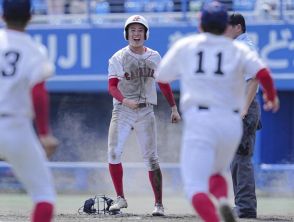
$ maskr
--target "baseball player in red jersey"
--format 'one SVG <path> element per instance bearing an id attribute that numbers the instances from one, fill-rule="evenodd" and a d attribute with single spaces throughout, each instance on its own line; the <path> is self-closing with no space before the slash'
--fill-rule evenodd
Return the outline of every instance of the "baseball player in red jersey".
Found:
<path id="1" fill-rule="evenodd" d="M 52 221 L 55 201 L 55 192 L 51 174 L 49 170 L 45 165 L 46 159 L 46 154 L 41 145 L 40 140 L 43 144 L 45 149 L 49 148 L 49 155 L 57 145 L 57 140 L 51 135 L 49 130 L 48 109 L 48 96 L 44 86 L 44 80 L 52 75 L 54 70 L 54 65 L 49 61 L 45 47 L 34 42 L 32 38 L 25 32 L 25 28 L 31 17 L 31 4 L 29 0 L 4 0 L 2 5 L 3 9 L 3 18 L 7 28 L 0 30 L 0 133 L 0 156 L 10 164 L 15 175 L 22 183 L 34 202 L 34 208 L 31 221 L 36 222 L 48 222 Z M 37 137 L 32 122 L 35 113 L 36 124 L 39 135 L 40 142 Z"/>
<path id="2" fill-rule="evenodd" d="M 124 28 L 124 36 L 129 44 L 115 53 L 109 60 L 108 76 L 109 80 L 109 91 L 113 98 L 113 111 L 109 129 L 108 148 L 108 152 L 109 170 L 114 186 L 118 198 L 110 208 L 110 211 L 115 211 L 128 206 L 123 189 L 123 170 L 121 162 L 121 157 L 125 143 L 132 129 L 134 129 L 139 142 L 143 158 L 149 171 L 149 177 L 155 198 L 155 210 L 151 213 L 155 216 L 164 216 L 164 210 L 162 200 L 162 176 L 158 159 L 156 137 L 156 126 L 153 106 L 157 104 L 157 97 L 156 84 L 154 74 L 161 59 L 158 52 L 144 46 L 144 42 L 149 38 L 149 28 L 147 20 L 143 16 L 137 15 L 133 15 L 126 20 Z M 171 121 L 175 123 L 181 119 L 169 84 L 158 84 L 161 90 L 171 107 Z"/>
<path id="3" fill-rule="evenodd" d="M 270 73 L 256 52 L 250 50 L 244 43 L 233 41 L 223 35 L 228 25 L 228 13 L 221 3 L 214 1 L 203 6 L 200 22 L 200 29 L 204 32 L 181 39 L 173 45 L 163 58 L 155 75 L 157 80 L 161 82 L 169 82 L 177 79 L 181 79 L 181 95 L 180 102 L 184 123 L 184 128 L 182 141 L 181 170 L 186 193 L 194 209 L 205 222 L 220 222 L 217 206 L 225 222 L 234 222 L 235 218 L 226 200 L 228 193 L 226 178 L 221 174 L 226 171 L 240 142 L 242 134 L 242 120 L 240 112 L 244 106 L 245 98 L 245 83 L 244 79 L 246 74 L 252 78 L 257 78 L 264 88 L 265 102 L 264 108 L 276 112 L 279 108 L 279 102 Z"/>

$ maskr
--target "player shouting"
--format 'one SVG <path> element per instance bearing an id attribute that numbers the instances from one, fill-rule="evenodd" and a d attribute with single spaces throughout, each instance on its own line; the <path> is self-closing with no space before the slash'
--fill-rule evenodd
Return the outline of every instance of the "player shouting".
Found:
<path id="1" fill-rule="evenodd" d="M 109 91 L 113 98 L 113 108 L 112 117 L 109 129 L 108 150 L 109 171 L 117 194 L 117 199 L 114 204 L 109 208 L 112 212 L 128 206 L 124 193 L 123 186 L 123 170 L 121 162 L 121 157 L 125 143 L 132 129 L 134 129 L 139 142 L 143 158 L 149 171 L 149 177 L 155 198 L 155 210 L 151 213 L 155 216 L 160 216 L 164 215 L 164 210 L 162 202 L 162 176 L 158 159 L 156 137 L 156 126 L 153 106 L 157 104 L 157 99 L 156 84 L 154 74 L 161 59 L 158 52 L 144 46 L 144 42 L 149 38 L 149 27 L 146 19 L 139 15 L 133 15 L 126 20 L 124 28 L 124 36 L 129 44 L 115 53 L 109 60 L 108 76 L 109 78 Z M 161 90 L 171 107 L 171 121 L 175 123 L 181 119 L 169 84 L 158 84 Z"/>

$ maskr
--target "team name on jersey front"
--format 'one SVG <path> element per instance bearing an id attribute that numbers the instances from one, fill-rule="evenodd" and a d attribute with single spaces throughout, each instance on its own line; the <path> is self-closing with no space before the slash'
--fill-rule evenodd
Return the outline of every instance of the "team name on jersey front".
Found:
<path id="1" fill-rule="evenodd" d="M 138 68 L 138 70 L 131 71 L 131 73 L 127 73 L 127 71 L 124 76 L 125 76 L 126 80 L 131 80 L 142 77 L 150 77 L 154 78 L 154 69 L 152 69 L 148 67 L 143 67 L 145 68 Z"/>

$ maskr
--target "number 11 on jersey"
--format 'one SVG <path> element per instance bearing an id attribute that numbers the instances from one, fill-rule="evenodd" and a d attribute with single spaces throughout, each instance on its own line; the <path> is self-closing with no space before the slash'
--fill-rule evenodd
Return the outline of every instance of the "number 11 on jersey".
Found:
<path id="1" fill-rule="evenodd" d="M 203 61 L 204 53 L 205 52 L 201 51 L 196 54 L 196 55 L 198 58 L 198 67 L 196 71 L 195 70 L 195 74 L 203 74 L 206 72 L 203 69 Z M 217 60 L 216 69 L 217 70 L 213 73 L 217 75 L 222 75 L 224 74 L 221 68 L 222 66 L 222 53 L 220 52 L 216 54 Z"/>

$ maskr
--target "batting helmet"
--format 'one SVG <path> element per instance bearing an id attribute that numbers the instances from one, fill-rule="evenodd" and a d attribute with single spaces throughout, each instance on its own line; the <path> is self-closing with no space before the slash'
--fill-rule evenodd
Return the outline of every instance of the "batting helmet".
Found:
<path id="1" fill-rule="evenodd" d="M 30 17 L 31 15 L 31 1 L 29 0 L 3 0 L 2 6 L 3 10 L 3 16 L 7 19 L 26 19 Z"/>
<path id="2" fill-rule="evenodd" d="M 139 15 L 134 15 L 130 17 L 126 20 L 124 27 L 124 37 L 127 41 L 128 39 L 128 30 L 127 30 L 129 25 L 132 24 L 142 24 L 145 28 L 146 29 L 145 34 L 145 39 L 146 41 L 149 37 L 149 26 L 147 21 L 143 16 Z"/>
<path id="3" fill-rule="evenodd" d="M 78 213 L 81 214 L 85 213 L 88 214 L 109 214 L 113 215 L 122 213 L 119 211 L 121 210 L 113 211 L 109 211 L 110 206 L 112 205 L 114 201 L 110 198 L 105 196 L 106 195 L 97 195 L 93 198 L 90 198 L 85 201 L 83 206 L 82 206 L 78 209 Z"/>
<path id="4" fill-rule="evenodd" d="M 224 30 L 226 27 L 228 23 L 228 15 L 226 7 L 224 5 L 217 1 L 213 1 L 209 3 L 204 5 L 202 9 L 201 16 L 201 22 L 202 26 L 209 27 L 207 28 L 213 29 Z"/>

